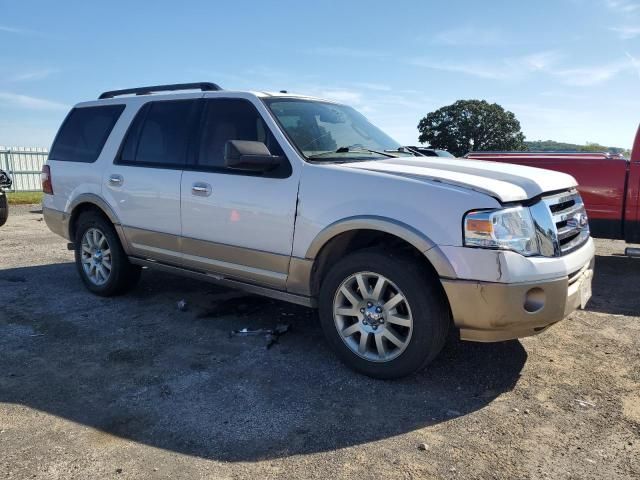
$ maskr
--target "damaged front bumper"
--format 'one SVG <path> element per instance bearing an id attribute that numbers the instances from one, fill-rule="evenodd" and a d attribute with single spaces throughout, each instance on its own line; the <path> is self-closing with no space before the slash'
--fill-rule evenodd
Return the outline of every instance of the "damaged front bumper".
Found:
<path id="1" fill-rule="evenodd" d="M 501 283 L 477 281 L 442 279 L 442 284 L 448 297 L 455 325 L 460 331 L 460 337 L 464 340 L 483 342 L 502 341 L 534 335 L 541 332 L 579 308 L 584 308 L 591 295 L 591 283 L 594 262 L 592 258 L 588 263 L 569 275 L 554 279 L 519 283 Z"/>

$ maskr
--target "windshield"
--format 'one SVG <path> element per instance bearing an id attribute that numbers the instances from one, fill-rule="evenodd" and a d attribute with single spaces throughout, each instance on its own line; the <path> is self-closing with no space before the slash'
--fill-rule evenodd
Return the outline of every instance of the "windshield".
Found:
<path id="1" fill-rule="evenodd" d="M 456 157 L 449 152 L 445 150 L 436 150 L 437 154 L 437 156 L 441 157 L 454 158 Z"/>
<path id="2" fill-rule="evenodd" d="M 351 107 L 326 102 L 289 98 L 268 98 L 263 100 L 276 117 L 290 139 L 306 158 L 312 160 L 336 160 L 355 159 L 370 160 L 402 155 L 400 144 L 369 122 L 366 118 Z M 390 156 L 389 151 L 395 154 Z"/>

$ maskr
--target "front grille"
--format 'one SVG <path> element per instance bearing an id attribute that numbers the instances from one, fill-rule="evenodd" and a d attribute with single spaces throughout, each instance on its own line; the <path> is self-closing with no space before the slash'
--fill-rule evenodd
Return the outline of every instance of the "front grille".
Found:
<path id="1" fill-rule="evenodd" d="M 548 207 L 555 230 L 556 255 L 563 255 L 567 254 L 583 245 L 589 238 L 589 229 L 585 207 L 579 194 L 576 190 L 569 191 L 543 198 L 543 202 Z"/>

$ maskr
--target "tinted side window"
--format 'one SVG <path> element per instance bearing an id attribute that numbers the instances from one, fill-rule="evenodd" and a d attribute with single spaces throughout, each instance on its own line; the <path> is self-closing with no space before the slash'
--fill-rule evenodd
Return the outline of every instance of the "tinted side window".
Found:
<path id="1" fill-rule="evenodd" d="M 139 111 L 127 135 L 121 151 L 119 163 L 153 166 L 180 167 L 185 165 L 194 115 L 197 104 L 196 100 L 177 100 L 169 101 L 150 102 Z"/>
<path id="2" fill-rule="evenodd" d="M 68 115 L 60 129 L 53 144 L 49 157 L 54 160 L 90 163 L 97 159 L 113 127 L 124 109 L 124 105 L 110 105 L 104 106 L 74 108 Z"/>
<path id="3" fill-rule="evenodd" d="M 225 169 L 224 155 L 226 142 L 230 140 L 244 140 L 259 141 L 266 144 L 272 155 L 285 155 L 257 110 L 249 101 L 238 99 L 214 99 L 205 101 L 205 106 L 197 165 L 206 169 Z"/>

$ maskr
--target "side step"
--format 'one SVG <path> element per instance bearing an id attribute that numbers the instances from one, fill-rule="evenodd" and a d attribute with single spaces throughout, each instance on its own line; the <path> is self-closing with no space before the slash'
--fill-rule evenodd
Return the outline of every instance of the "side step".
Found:
<path id="1" fill-rule="evenodd" d="M 204 273 L 182 268 L 136 257 L 128 257 L 129 261 L 133 264 L 142 266 L 196 279 L 230 288 L 246 291 L 246 292 L 276 299 L 314 308 L 317 306 L 315 299 L 265 287 L 258 286 L 240 281 L 227 278 L 220 275 Z"/>
<path id="2" fill-rule="evenodd" d="M 625 255 L 629 257 L 636 258 L 640 258 L 640 248 L 634 247 L 629 247 L 625 248 Z"/>

